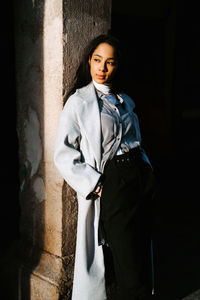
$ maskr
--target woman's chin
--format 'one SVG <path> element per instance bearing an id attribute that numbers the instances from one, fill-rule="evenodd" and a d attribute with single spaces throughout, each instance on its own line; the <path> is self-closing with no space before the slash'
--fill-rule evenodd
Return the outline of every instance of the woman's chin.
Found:
<path id="1" fill-rule="evenodd" d="M 94 81 L 99 84 L 103 84 L 108 82 L 107 81 L 106 78 L 95 78 Z"/>

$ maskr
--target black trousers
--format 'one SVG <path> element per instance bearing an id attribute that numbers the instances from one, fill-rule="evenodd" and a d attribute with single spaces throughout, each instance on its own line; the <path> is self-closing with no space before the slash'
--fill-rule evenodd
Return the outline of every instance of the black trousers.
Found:
<path id="1" fill-rule="evenodd" d="M 151 246 L 150 248 L 151 238 L 151 223 L 152 200 L 155 190 L 155 179 L 151 167 L 142 159 L 140 149 L 136 148 L 125 154 L 115 157 L 105 165 L 105 180 L 101 200 L 101 209 L 100 220 L 106 242 L 108 243 L 112 253 L 115 273 L 118 287 L 118 293 L 114 300 L 129 300 L 144 299 L 141 297 L 151 295 L 152 284 Z"/>

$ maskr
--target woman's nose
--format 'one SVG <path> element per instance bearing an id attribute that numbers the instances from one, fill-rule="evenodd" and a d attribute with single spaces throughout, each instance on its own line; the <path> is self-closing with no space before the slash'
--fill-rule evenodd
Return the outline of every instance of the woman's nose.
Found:
<path id="1" fill-rule="evenodd" d="M 106 63 L 105 62 L 101 62 L 100 67 L 99 65 L 99 70 L 102 71 L 106 71 Z"/>

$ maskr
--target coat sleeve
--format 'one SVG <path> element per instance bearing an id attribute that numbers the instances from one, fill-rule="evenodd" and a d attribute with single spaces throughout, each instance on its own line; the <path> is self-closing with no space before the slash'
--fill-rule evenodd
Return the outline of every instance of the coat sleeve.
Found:
<path id="1" fill-rule="evenodd" d="M 72 95 L 66 103 L 60 117 L 57 132 L 54 155 L 54 160 L 55 164 L 59 171 L 62 176 L 71 187 L 80 195 L 85 198 L 94 190 L 101 176 L 101 174 L 90 165 L 84 161 L 80 148 L 81 133 L 81 129 L 79 126 L 77 118 L 77 113 L 74 104 L 76 102 L 76 98 L 71 100 Z"/>

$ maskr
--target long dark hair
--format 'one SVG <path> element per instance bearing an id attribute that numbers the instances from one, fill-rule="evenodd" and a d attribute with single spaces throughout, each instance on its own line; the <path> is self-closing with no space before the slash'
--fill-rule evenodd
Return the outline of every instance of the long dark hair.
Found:
<path id="1" fill-rule="evenodd" d="M 122 56 L 122 53 L 119 40 L 116 38 L 110 35 L 101 35 L 91 40 L 91 41 L 85 49 L 82 59 L 78 68 L 76 72 L 74 80 L 72 89 L 69 91 L 65 97 L 64 102 L 76 91 L 76 89 L 83 87 L 90 83 L 92 79 L 91 77 L 89 63 L 89 58 L 91 58 L 93 53 L 98 46 L 98 45 L 102 43 L 106 43 L 112 46 L 115 50 L 115 54 L 118 64 L 118 69 L 114 77 L 112 82 L 112 86 L 114 91 L 118 92 L 120 88 L 120 83 L 119 85 L 120 80 L 118 80 L 118 74 L 119 74 Z"/>

